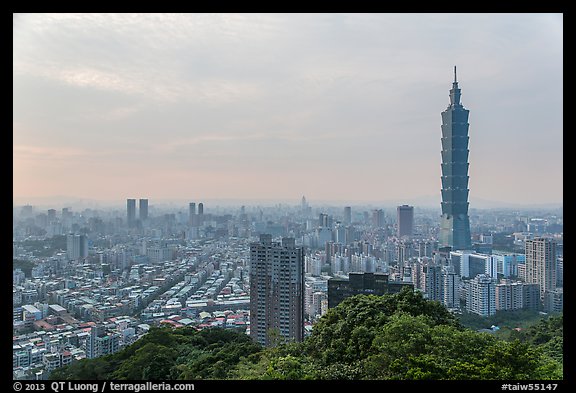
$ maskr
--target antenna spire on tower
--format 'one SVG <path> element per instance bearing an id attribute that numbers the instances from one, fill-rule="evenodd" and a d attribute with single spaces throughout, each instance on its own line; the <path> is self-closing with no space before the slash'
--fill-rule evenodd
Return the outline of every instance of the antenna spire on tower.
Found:
<path id="1" fill-rule="evenodd" d="M 457 77 L 456 68 L 456 64 L 454 67 L 454 82 L 457 83 Z"/>

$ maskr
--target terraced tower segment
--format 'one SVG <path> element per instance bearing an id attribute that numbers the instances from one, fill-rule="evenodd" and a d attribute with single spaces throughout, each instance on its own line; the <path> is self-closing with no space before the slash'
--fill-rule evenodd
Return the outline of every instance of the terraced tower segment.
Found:
<path id="1" fill-rule="evenodd" d="M 471 242 L 470 225 L 468 211 L 468 196 L 469 192 L 468 185 L 468 171 L 469 165 L 468 160 L 469 152 L 468 148 L 469 138 L 468 134 L 469 126 L 468 120 L 469 110 L 465 109 L 460 101 L 461 91 L 458 84 L 455 65 L 454 70 L 454 80 L 450 94 L 450 105 L 441 113 L 442 121 L 442 136 L 441 140 L 442 146 L 441 154 L 442 158 L 441 170 L 442 196 L 441 207 L 442 211 L 439 242 L 439 247 L 449 247 L 453 250 L 471 249 Z"/>

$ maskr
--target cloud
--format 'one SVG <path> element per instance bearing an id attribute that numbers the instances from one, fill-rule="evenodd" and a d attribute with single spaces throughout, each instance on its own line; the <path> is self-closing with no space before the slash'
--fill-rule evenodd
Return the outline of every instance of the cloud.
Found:
<path id="1" fill-rule="evenodd" d="M 57 148 L 37 146 L 21 145 L 13 145 L 13 150 L 14 158 L 19 160 L 42 161 L 46 161 L 50 162 L 55 160 L 62 161 L 88 156 L 90 153 L 85 150 L 77 148 Z"/>
<path id="2" fill-rule="evenodd" d="M 245 185 L 250 190 L 258 173 L 293 172 L 294 188 L 303 184 L 323 190 L 316 180 L 332 176 L 330 184 L 338 184 L 340 176 L 356 177 L 362 171 L 364 185 L 371 177 L 378 180 L 372 191 L 431 194 L 438 192 L 437 180 L 432 187 L 421 179 L 439 179 L 440 113 L 447 105 L 453 65 L 458 65 L 464 105 L 471 110 L 471 168 L 523 167 L 528 174 L 544 159 L 550 168 L 561 166 L 561 153 L 554 154 L 555 146 L 562 146 L 562 16 L 558 14 L 15 14 L 13 26 L 14 155 L 31 163 L 36 155 L 40 163 L 51 157 L 54 162 L 91 165 L 100 159 L 106 168 L 147 168 L 151 175 L 138 185 L 161 175 L 151 167 L 181 173 L 190 168 L 217 169 L 221 175 L 236 179 L 245 169 L 254 172 Z M 501 185 L 509 181 L 503 172 L 476 174 L 475 192 L 492 189 L 491 180 Z M 530 198 L 529 181 L 518 181 L 518 193 Z M 415 180 L 393 187 L 403 181 L 397 170 Z M 215 184 L 196 174 L 207 186 Z M 562 188 L 548 185 L 549 192 Z M 96 176 L 97 165 L 89 169 Z"/>

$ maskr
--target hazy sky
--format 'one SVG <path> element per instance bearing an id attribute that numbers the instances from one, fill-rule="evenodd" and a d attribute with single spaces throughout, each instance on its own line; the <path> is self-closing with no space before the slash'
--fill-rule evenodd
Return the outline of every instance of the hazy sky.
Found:
<path id="1" fill-rule="evenodd" d="M 298 200 L 304 194 L 308 200 L 407 202 L 419 197 L 435 197 L 440 201 L 441 113 L 448 105 L 454 65 L 457 65 L 463 105 L 470 110 L 470 197 L 522 204 L 563 202 L 563 14 L 514 14 L 16 14 L 13 19 L 13 201 L 34 197 L 61 195 L 117 201 L 133 198 L 200 200 L 214 198 Z"/>

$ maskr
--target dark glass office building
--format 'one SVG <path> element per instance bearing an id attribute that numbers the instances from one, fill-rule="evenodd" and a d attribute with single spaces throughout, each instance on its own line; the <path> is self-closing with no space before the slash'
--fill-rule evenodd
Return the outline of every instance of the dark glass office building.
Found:
<path id="1" fill-rule="evenodd" d="M 148 199 L 140 199 L 139 202 L 139 218 L 142 222 L 148 219 Z"/>
<path id="2" fill-rule="evenodd" d="M 134 199 L 127 199 L 127 223 L 129 227 L 130 227 L 134 226 L 136 219 L 136 200 Z"/>
<path id="3" fill-rule="evenodd" d="M 349 297 L 361 294 L 369 295 L 369 294 L 381 296 L 384 295 L 398 293 L 406 286 L 413 289 L 413 283 L 397 282 L 388 280 L 388 274 L 380 273 L 350 272 L 348 278 L 330 278 L 328 281 L 328 308 L 333 308 Z"/>
<path id="4" fill-rule="evenodd" d="M 441 178 L 442 188 L 441 192 L 442 196 L 441 207 L 442 211 L 439 243 L 440 247 L 449 247 L 453 250 L 471 249 L 471 240 L 468 210 L 468 196 L 469 192 L 468 185 L 468 157 L 469 153 L 468 146 L 469 139 L 468 134 L 469 125 L 468 120 L 469 111 L 463 107 L 460 102 L 461 90 L 458 86 L 456 75 L 456 67 L 454 67 L 454 80 L 450 95 L 450 104 L 446 110 L 441 113 L 442 119 L 442 151 Z"/>

